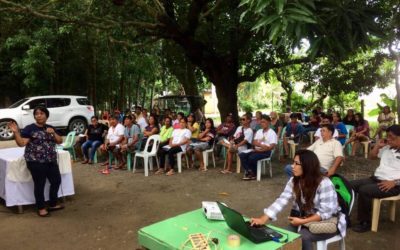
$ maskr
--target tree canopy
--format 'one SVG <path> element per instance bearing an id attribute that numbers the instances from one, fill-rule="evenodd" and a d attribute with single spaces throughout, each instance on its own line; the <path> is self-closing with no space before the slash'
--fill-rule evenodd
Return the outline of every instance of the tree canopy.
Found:
<path id="1" fill-rule="evenodd" d="M 328 66 L 341 68 L 344 73 L 358 54 L 376 45 L 376 41 L 388 37 L 387 28 L 398 22 L 398 8 L 393 7 L 396 1 L 375 0 L 371 1 L 333 0 L 326 1 L 310 0 L 289 0 L 283 1 L 261 0 L 197 0 L 185 1 L 163 0 L 147 1 L 143 0 L 127 1 L 122 0 L 106 1 L 24 1 L 13 2 L 6 0 L 0 0 L 0 12 L 7 13 L 0 18 L 2 23 L 8 24 L 9 31 L 14 36 L 15 32 L 9 24 L 17 22 L 21 25 L 37 25 L 38 30 L 47 25 L 57 32 L 50 32 L 53 36 L 63 29 L 71 30 L 69 38 L 64 40 L 55 36 L 53 47 L 39 46 L 35 43 L 29 44 L 29 53 L 25 50 L 24 58 L 33 53 L 44 55 L 45 50 L 70 47 L 72 53 L 63 56 L 76 56 L 91 67 L 83 67 L 85 71 L 98 72 L 101 66 L 111 75 L 83 74 L 89 78 L 82 81 L 93 83 L 101 81 L 112 83 L 120 82 L 120 91 L 130 77 L 145 81 L 149 80 L 151 73 L 145 77 L 137 72 L 145 68 L 153 73 L 153 78 L 164 78 L 165 62 L 181 62 L 186 70 L 183 78 L 178 66 L 167 70 L 175 75 L 180 82 L 189 79 L 189 86 L 200 84 L 202 75 L 215 85 L 219 102 L 218 106 L 222 117 L 231 112 L 237 117 L 237 91 L 240 83 L 254 80 L 261 76 L 266 76 L 270 70 L 284 68 L 291 65 L 309 63 L 325 65 L 311 70 L 313 74 L 324 74 L 326 82 L 320 83 L 322 89 L 337 90 L 325 84 L 334 84 L 326 73 L 330 72 Z M 50 76 L 52 72 L 58 72 L 56 59 L 52 67 L 50 59 L 44 56 L 39 62 L 48 62 L 48 67 L 36 67 L 34 60 L 22 60 L 14 70 L 22 73 L 24 62 L 29 62 L 31 72 L 24 72 L 37 77 L 22 79 L 26 84 L 36 80 L 39 73 Z M 87 42 L 88 47 L 78 50 L 70 44 L 70 40 L 80 39 Z M 126 69 L 133 58 L 137 58 L 135 65 L 136 70 L 126 75 Z M 352 67 L 350 76 L 356 77 L 358 71 Z M 151 67 L 146 64 L 143 55 L 148 55 Z M 340 87 L 348 87 L 350 81 L 345 81 Z M 58 54 L 51 58 L 64 58 Z M 379 60 L 375 53 L 372 60 Z M 389 15 L 387 9 L 396 14 Z M 101 65 L 106 60 L 111 63 Z M 53 81 L 51 77 L 43 80 Z M 16 57 L 9 56 L 10 61 Z M 67 45 L 59 43 L 63 40 Z M 162 46 L 158 41 L 163 40 Z M 111 53 L 118 50 L 123 52 Z"/>

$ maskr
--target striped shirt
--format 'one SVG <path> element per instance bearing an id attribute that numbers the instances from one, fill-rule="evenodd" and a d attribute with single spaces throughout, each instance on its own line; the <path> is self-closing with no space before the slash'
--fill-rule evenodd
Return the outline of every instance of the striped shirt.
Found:
<path id="1" fill-rule="evenodd" d="M 338 229 L 343 238 L 346 234 L 346 222 L 345 215 L 340 212 L 340 207 L 338 204 L 337 194 L 333 185 L 329 178 L 323 176 L 323 178 L 317 189 L 314 199 L 314 206 L 313 213 L 318 214 L 321 218 L 321 220 L 325 220 L 329 219 L 333 216 L 339 214 Z M 293 176 L 287 183 L 285 189 L 272 205 L 265 209 L 264 208 L 264 213 L 272 220 L 277 220 L 277 214 L 280 213 L 289 202 L 291 200 L 293 200 L 293 209 L 300 211 L 299 207 L 296 202 L 295 194 L 293 191 Z"/>

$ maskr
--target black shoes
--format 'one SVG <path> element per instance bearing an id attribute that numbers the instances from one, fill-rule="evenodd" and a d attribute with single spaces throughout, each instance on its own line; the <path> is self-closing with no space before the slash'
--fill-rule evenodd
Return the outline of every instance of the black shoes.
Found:
<path id="1" fill-rule="evenodd" d="M 354 232 L 362 233 L 370 231 L 371 227 L 371 223 L 366 221 L 362 221 L 361 223 L 360 221 L 360 224 L 353 226 L 352 229 Z"/>

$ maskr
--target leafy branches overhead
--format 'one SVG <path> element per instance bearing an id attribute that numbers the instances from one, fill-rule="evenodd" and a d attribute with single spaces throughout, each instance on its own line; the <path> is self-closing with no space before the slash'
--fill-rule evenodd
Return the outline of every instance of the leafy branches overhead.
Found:
<path id="1" fill-rule="evenodd" d="M 330 0 L 325 1 L 311 0 L 242 0 L 242 5 L 249 8 L 248 12 L 243 13 L 242 17 L 249 15 L 256 14 L 257 22 L 253 29 L 260 32 L 265 32 L 269 34 L 269 40 L 274 44 L 287 44 L 294 47 L 299 46 L 302 39 L 307 39 L 310 43 L 309 53 L 313 57 L 320 55 L 329 55 L 337 57 L 344 56 L 360 46 L 364 47 L 369 44 L 371 35 L 375 35 L 379 36 L 383 35 L 375 19 L 382 13 L 377 1 Z"/>

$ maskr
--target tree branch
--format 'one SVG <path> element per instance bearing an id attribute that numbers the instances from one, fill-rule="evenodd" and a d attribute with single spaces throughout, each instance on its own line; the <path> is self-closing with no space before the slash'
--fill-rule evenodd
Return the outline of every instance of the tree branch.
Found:
<path id="1" fill-rule="evenodd" d="M 203 9 L 209 1 L 210 0 L 192 0 L 192 3 L 189 9 L 187 18 L 188 22 L 188 24 L 186 28 L 184 33 L 188 34 L 189 35 L 193 35 L 198 26 L 199 22 L 199 18 L 201 13 Z"/>
<path id="2" fill-rule="evenodd" d="M 310 57 L 305 57 L 301 58 L 298 58 L 286 61 L 279 63 L 274 63 L 264 62 L 255 72 L 250 75 L 245 75 L 239 76 L 239 82 L 252 82 L 256 80 L 260 75 L 267 72 L 271 69 L 280 68 L 291 65 L 299 64 L 308 62 L 312 61 Z"/>
<path id="3" fill-rule="evenodd" d="M 132 48 L 143 47 L 150 44 L 157 42 L 161 38 L 156 37 L 149 40 L 145 42 L 141 43 L 131 43 L 127 41 L 117 40 L 110 36 L 109 37 L 109 41 L 112 43 L 121 45 L 126 48 Z"/>

